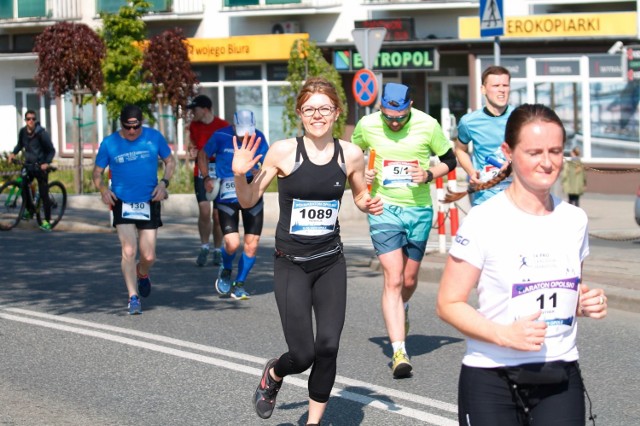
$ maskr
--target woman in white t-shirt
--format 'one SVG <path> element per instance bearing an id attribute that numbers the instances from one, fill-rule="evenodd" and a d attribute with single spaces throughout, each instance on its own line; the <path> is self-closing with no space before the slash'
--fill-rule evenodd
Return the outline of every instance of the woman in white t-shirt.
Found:
<path id="1" fill-rule="evenodd" d="M 459 384 L 459 423 L 466 425 L 585 425 L 584 387 L 578 364 L 578 352 L 576 346 L 577 316 L 604 318 L 608 309 L 603 289 L 589 289 L 581 280 L 582 262 L 589 252 L 586 214 L 581 210 L 551 195 L 551 188 L 561 172 L 566 134 L 561 121 L 551 109 L 542 105 L 524 104 L 514 110 L 507 123 L 503 151 L 510 164 L 501 175 L 501 179 L 513 173 L 513 182 L 506 190 L 471 210 L 458 232 L 450 251 L 440 285 L 437 304 L 438 315 L 468 337 L 466 354 L 463 359 Z M 476 310 L 467 301 L 477 283 L 478 306 Z"/>

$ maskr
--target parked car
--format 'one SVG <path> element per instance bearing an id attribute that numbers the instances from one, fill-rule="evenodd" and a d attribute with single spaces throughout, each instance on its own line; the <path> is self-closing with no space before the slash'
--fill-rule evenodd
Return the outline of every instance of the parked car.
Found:
<path id="1" fill-rule="evenodd" d="M 640 225 L 640 187 L 639 187 L 636 194 L 635 209 L 635 219 L 637 224 Z"/>

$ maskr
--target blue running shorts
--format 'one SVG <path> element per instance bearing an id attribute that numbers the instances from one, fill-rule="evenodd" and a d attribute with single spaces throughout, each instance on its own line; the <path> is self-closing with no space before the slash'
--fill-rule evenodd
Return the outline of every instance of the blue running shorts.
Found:
<path id="1" fill-rule="evenodd" d="M 370 215 L 368 217 L 372 242 L 377 256 L 402 248 L 404 255 L 415 261 L 420 262 L 424 255 L 429 234 L 432 228 L 433 210 L 432 206 L 424 207 L 403 207 L 391 205 L 385 205 L 382 214 L 378 216 Z"/>

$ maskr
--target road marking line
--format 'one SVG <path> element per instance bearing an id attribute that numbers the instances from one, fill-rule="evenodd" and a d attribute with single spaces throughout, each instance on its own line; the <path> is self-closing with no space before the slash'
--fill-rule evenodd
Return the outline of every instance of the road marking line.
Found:
<path id="1" fill-rule="evenodd" d="M 210 364 L 228 369 L 258 376 L 262 375 L 262 368 L 255 368 L 181 350 L 135 340 L 125 337 L 55 323 L 60 322 L 139 337 L 160 342 L 237 359 L 241 359 L 261 365 L 265 363 L 266 359 L 245 354 L 140 331 L 134 330 L 50 314 L 16 308 L 5 308 L 6 311 L 29 316 L 48 319 L 54 323 L 7 314 L 0 313 L 0 317 L 7 319 L 103 339 Z M 456 422 L 443 417 L 406 407 L 390 402 L 348 391 L 341 389 L 332 389 L 332 395 L 343 398 L 376 408 L 429 422 L 435 425 L 455 425 Z M 381 396 L 389 396 L 450 412 L 457 413 L 456 405 L 404 392 L 341 376 L 336 376 L 336 383 L 347 386 L 354 386 L 373 391 Z M 287 377 L 287 383 L 307 389 L 307 381 L 294 377 Z M 302 374 L 308 375 L 308 371 Z"/>

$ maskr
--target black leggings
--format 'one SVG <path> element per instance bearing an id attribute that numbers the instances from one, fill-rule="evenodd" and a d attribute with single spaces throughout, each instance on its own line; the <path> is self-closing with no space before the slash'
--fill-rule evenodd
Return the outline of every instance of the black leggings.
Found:
<path id="1" fill-rule="evenodd" d="M 521 426 L 525 425 L 536 426 L 585 426 L 585 407 L 583 382 L 576 363 L 572 363 L 568 370 L 569 382 L 559 385 L 538 386 L 519 390 L 519 395 L 514 394 L 505 377 L 497 369 L 462 366 L 459 382 L 458 407 L 459 424 L 467 426 Z M 526 414 L 523 409 L 523 403 L 528 407 Z"/>
<path id="2" fill-rule="evenodd" d="M 322 403 L 328 402 L 336 374 L 336 363 L 340 338 L 344 323 L 346 307 L 346 264 L 343 254 L 338 254 L 334 263 L 311 272 L 306 272 L 286 258 L 276 257 L 274 267 L 274 291 L 286 342 L 289 351 L 281 355 L 274 369 L 276 375 L 282 377 L 303 372 L 312 366 L 308 384 L 309 397 L 313 400 Z M 316 336 L 314 340 L 312 317 L 312 309 L 315 314 L 316 324 Z"/>

